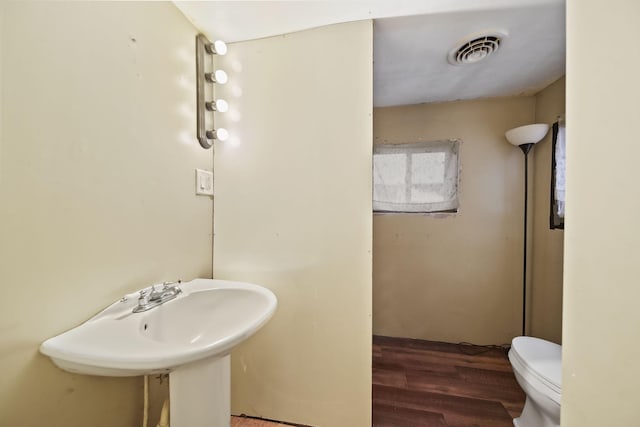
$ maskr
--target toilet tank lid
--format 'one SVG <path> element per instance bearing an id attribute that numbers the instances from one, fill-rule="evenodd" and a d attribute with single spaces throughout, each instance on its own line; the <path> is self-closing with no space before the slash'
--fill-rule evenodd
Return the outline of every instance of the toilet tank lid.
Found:
<path id="1" fill-rule="evenodd" d="M 560 345 L 538 338 L 521 336 L 514 338 L 512 342 L 512 348 L 516 353 L 521 361 L 530 369 L 530 371 L 557 388 L 561 390 L 561 358 L 562 348 Z"/>

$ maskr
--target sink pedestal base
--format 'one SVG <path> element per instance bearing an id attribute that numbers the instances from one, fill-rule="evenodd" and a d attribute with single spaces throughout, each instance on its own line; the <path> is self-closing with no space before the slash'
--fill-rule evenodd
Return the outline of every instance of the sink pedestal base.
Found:
<path id="1" fill-rule="evenodd" d="M 170 427 L 230 427 L 230 355 L 219 358 L 208 358 L 182 366 L 171 372 L 169 377 L 170 399 Z"/>

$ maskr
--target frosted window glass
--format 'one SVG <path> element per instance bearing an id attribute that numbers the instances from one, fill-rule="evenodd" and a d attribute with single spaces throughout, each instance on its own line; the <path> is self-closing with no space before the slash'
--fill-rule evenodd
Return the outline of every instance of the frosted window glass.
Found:
<path id="1" fill-rule="evenodd" d="M 407 144 L 381 145 L 374 146 L 373 167 L 373 207 L 375 212 L 436 212 L 457 210 L 458 204 L 458 163 L 459 139 L 442 141 Z"/>
<path id="2" fill-rule="evenodd" d="M 443 184 L 445 177 L 445 164 L 446 154 L 443 152 L 437 152 L 433 153 L 420 153 L 411 155 L 412 182 L 418 184 Z"/>
<path id="3" fill-rule="evenodd" d="M 387 155 L 374 157 L 374 170 L 378 172 L 378 174 L 374 175 L 374 184 L 404 184 L 406 173 L 406 159 L 404 154 L 389 154 Z"/>

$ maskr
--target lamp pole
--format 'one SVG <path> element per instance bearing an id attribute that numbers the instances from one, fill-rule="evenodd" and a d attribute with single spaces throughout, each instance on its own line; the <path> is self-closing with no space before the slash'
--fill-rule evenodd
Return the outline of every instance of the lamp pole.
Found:
<path id="1" fill-rule="evenodd" d="M 507 141 L 514 146 L 518 146 L 525 155 L 524 182 L 524 204 L 523 237 L 523 264 L 522 287 L 522 335 L 526 336 L 526 304 L 527 282 L 527 245 L 528 229 L 527 225 L 528 207 L 528 155 L 534 144 L 540 142 L 548 132 L 549 126 L 544 123 L 535 124 L 522 126 L 508 130 L 505 134 Z"/>
<path id="2" fill-rule="evenodd" d="M 522 290 L 523 294 L 522 301 L 522 336 L 526 336 L 526 305 L 527 283 L 527 242 L 528 230 L 527 226 L 528 212 L 528 155 L 534 143 L 520 144 L 519 148 L 523 151 L 525 163 L 524 174 L 524 217 L 523 224 L 524 222 L 523 235 L 523 267 Z"/>

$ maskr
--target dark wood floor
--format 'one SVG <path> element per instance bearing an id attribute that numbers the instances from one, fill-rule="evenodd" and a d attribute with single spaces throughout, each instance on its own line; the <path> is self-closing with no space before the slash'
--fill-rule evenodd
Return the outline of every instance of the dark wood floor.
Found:
<path id="1" fill-rule="evenodd" d="M 283 424 L 275 421 L 270 421 L 254 418 L 245 417 L 241 416 L 231 416 L 231 422 L 230 427 L 290 427 L 290 425 Z"/>
<path id="2" fill-rule="evenodd" d="M 467 427 L 513 427 L 512 418 L 517 417 L 523 408 L 525 397 L 514 378 L 511 366 L 504 350 L 417 340 L 373 336 L 373 427 L 422 427 L 426 426 Z"/>

